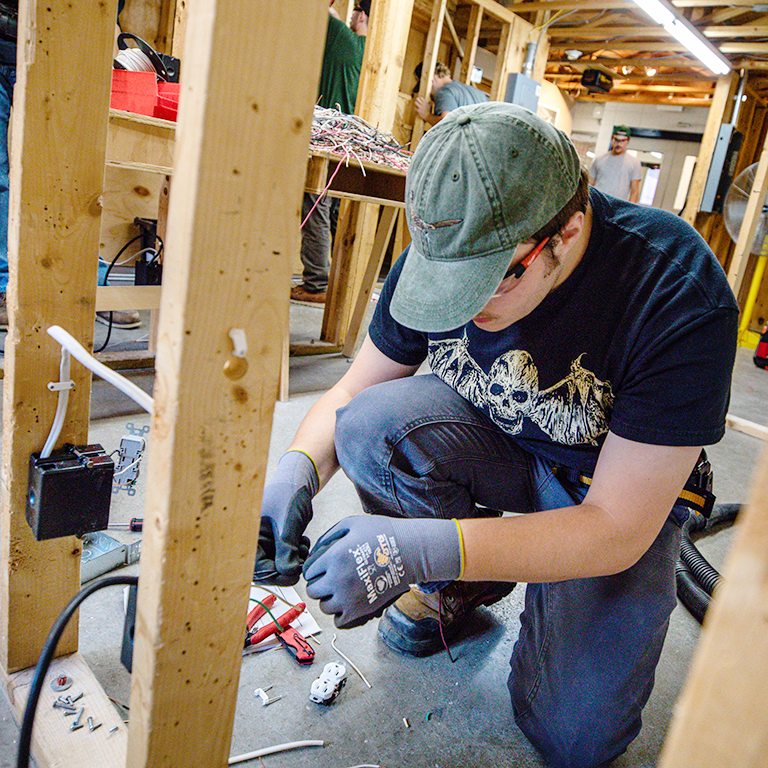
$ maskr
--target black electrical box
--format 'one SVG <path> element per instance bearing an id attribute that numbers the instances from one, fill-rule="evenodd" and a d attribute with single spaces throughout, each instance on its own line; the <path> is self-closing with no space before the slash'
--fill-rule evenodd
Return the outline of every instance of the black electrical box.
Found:
<path id="1" fill-rule="evenodd" d="M 581 84 L 586 87 L 589 92 L 594 93 L 609 93 L 613 84 L 612 78 L 602 71 L 594 69 L 587 69 L 582 73 Z"/>
<path id="2" fill-rule="evenodd" d="M 26 516 L 37 540 L 42 540 L 97 531 L 106 529 L 108 524 L 114 469 L 114 463 L 99 444 L 80 446 L 68 444 L 62 448 L 55 450 L 47 458 L 40 458 L 39 452 L 31 455 L 29 467 L 29 486 L 27 500 Z"/>
<path id="3" fill-rule="evenodd" d="M 135 285 L 160 285 L 162 281 L 162 264 L 158 261 L 157 248 L 157 220 L 144 218 L 136 217 L 133 222 L 140 229 L 141 241 L 141 253 L 135 262 Z"/>

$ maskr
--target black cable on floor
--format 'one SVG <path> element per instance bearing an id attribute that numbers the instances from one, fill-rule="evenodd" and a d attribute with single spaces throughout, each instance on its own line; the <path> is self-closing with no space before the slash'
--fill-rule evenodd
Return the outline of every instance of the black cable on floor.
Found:
<path id="1" fill-rule="evenodd" d="M 80 604 L 94 592 L 103 588 L 116 585 L 131 585 L 138 584 L 138 576 L 115 575 L 91 583 L 74 596 L 60 614 L 46 640 L 36 667 L 25 709 L 19 737 L 19 747 L 17 755 L 17 768 L 29 768 L 32 728 L 38 702 L 46 674 L 50 666 L 59 640 L 70 619 Z"/>
<path id="2" fill-rule="evenodd" d="M 142 238 L 141 233 L 127 242 L 118 252 L 109 265 L 105 274 L 104 281 L 105 286 L 108 285 L 108 279 L 111 271 L 120 257 L 127 249 L 131 245 Z M 110 311 L 106 338 L 102 345 L 97 349 L 93 350 L 95 355 L 103 351 L 107 346 L 110 340 L 113 325 L 112 320 L 112 311 Z"/>

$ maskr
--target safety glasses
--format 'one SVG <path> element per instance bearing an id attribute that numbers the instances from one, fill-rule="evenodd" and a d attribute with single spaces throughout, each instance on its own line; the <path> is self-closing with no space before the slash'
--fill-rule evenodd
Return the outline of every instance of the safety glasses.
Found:
<path id="1" fill-rule="evenodd" d="M 510 268 L 505 275 L 503 279 L 507 279 L 513 275 L 516 279 L 520 279 L 524 273 L 538 257 L 549 240 L 550 238 L 546 237 L 536 245 L 536 247 L 523 259 L 518 263 Z"/>

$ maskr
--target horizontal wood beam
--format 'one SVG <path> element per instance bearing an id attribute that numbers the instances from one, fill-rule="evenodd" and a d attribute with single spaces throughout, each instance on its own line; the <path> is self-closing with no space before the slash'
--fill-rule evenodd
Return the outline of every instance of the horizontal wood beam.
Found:
<path id="1" fill-rule="evenodd" d="M 650 57 L 646 58 L 611 58 L 605 57 L 572 61 L 566 59 L 560 60 L 552 60 L 548 61 L 548 67 L 569 66 L 582 70 L 590 67 L 603 66 L 610 68 L 621 66 L 639 67 L 644 66 L 662 66 L 667 67 L 690 66 L 695 63 L 689 57 L 681 56 L 679 57 L 659 59 Z M 662 73 L 674 77 L 697 77 L 716 80 L 716 76 L 712 74 L 702 66 L 702 70 L 696 71 L 692 68 L 684 72 Z M 768 62 L 756 62 L 768 64 Z"/>
<path id="2" fill-rule="evenodd" d="M 648 39 L 672 37 L 663 27 L 638 25 L 619 26 L 615 25 L 607 25 L 599 27 L 589 25 L 583 28 L 551 27 L 547 31 L 552 40 L 599 40 L 605 33 L 611 37 L 623 37 L 635 39 Z M 716 39 L 763 38 L 768 37 L 768 26 L 746 25 L 719 25 L 700 28 L 700 32 L 707 38 Z"/>
<path id="3" fill-rule="evenodd" d="M 507 10 L 516 13 L 522 13 L 544 11 L 572 10 L 633 9 L 640 10 L 634 0 L 557 0 L 545 1 L 519 2 L 508 5 Z M 714 7 L 742 7 L 746 10 L 750 10 L 755 3 L 751 0 L 673 0 L 673 5 L 679 8 Z"/>
<path id="4" fill-rule="evenodd" d="M 53 661 L 40 694 L 33 730 L 33 752 L 36 763 L 41 768 L 52 766 L 77 766 L 81 768 L 123 768 L 127 741 L 127 730 L 116 709 L 100 685 L 87 663 L 78 652 Z M 31 668 L 6 676 L 4 682 L 13 714 L 21 722 L 35 671 Z M 84 730 L 70 731 L 72 717 L 65 717 L 63 710 L 52 707 L 58 695 L 76 695 L 82 692 L 82 698 L 75 706 L 85 706 L 83 721 L 87 730 L 85 718 L 92 717 L 94 723 L 101 723 L 100 727 L 91 732 Z M 47 681 L 59 676 L 68 676 L 76 683 L 64 694 L 54 692 Z"/>
<path id="5" fill-rule="evenodd" d="M 663 104 L 689 106 L 704 107 L 709 107 L 711 104 L 711 99 L 701 99 L 685 97 L 674 97 L 670 98 L 659 96 L 647 95 L 640 93 L 633 95 L 599 94 L 594 93 L 581 95 L 576 96 L 577 101 L 590 102 L 617 102 L 647 104 Z"/>

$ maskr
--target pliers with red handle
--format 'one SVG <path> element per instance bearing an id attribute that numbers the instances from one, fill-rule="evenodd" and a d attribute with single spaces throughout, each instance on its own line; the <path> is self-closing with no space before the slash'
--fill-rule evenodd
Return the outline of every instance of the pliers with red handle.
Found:
<path id="1" fill-rule="evenodd" d="M 315 654 L 314 650 L 305 638 L 296 630 L 289 625 L 302 614 L 306 607 L 305 603 L 301 602 L 291 608 L 275 620 L 248 635 L 245 642 L 245 649 L 256 645 L 274 634 L 283 646 L 288 650 L 298 663 L 302 665 L 311 664 L 314 659 Z M 259 604 L 249 613 L 248 618 L 251 622 L 249 630 L 267 611 Z M 262 603 L 270 609 L 274 603 L 274 596 L 270 595 L 273 599 L 268 603 L 267 597 Z"/>

